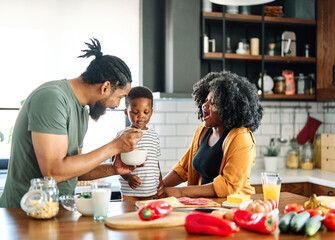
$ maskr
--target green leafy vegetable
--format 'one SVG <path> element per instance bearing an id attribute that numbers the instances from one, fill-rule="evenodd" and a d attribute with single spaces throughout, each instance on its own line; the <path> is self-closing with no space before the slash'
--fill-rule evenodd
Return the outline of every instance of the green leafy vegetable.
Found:
<path id="1" fill-rule="evenodd" d="M 92 198 L 92 196 L 91 192 L 82 192 L 79 196 L 79 198 L 83 198 L 87 199 Z"/>

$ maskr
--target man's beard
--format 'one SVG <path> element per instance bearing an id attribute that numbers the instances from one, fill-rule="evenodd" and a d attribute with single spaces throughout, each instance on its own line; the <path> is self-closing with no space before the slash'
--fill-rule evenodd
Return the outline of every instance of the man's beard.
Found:
<path id="1" fill-rule="evenodd" d="M 106 107 L 102 101 L 98 101 L 94 106 L 91 110 L 90 108 L 90 112 L 89 114 L 93 120 L 97 121 L 100 117 L 100 116 L 105 114 Z"/>

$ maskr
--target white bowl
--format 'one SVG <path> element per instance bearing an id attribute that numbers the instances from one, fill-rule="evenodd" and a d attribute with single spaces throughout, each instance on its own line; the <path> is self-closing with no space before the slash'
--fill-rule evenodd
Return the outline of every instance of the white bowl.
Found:
<path id="1" fill-rule="evenodd" d="M 130 152 L 125 153 L 121 153 L 121 158 L 122 162 L 126 164 L 127 165 L 140 165 L 145 162 L 147 155 L 147 150 L 145 149 L 136 149 Z"/>
<path id="2" fill-rule="evenodd" d="M 79 196 L 75 196 L 75 200 L 76 208 L 78 212 L 85 216 L 93 216 L 93 207 L 92 198 L 79 198 Z"/>

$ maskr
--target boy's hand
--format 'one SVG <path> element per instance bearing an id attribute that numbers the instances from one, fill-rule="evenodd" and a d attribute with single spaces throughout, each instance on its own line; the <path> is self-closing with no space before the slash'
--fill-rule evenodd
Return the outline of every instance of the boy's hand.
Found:
<path id="1" fill-rule="evenodd" d="M 141 180 L 138 176 L 134 175 L 130 175 L 127 180 L 128 180 L 128 182 L 129 186 L 133 189 L 135 189 L 141 185 Z"/>

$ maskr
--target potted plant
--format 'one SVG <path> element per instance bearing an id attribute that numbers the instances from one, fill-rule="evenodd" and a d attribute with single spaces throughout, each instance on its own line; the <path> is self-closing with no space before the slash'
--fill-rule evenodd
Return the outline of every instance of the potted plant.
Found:
<path id="1" fill-rule="evenodd" d="M 279 147 L 275 145 L 275 139 L 273 138 L 272 137 L 269 144 L 270 145 L 266 147 L 266 151 L 263 154 L 264 163 L 265 169 L 266 171 L 273 172 L 277 171 L 277 160 L 280 152 L 280 148 Z"/>

